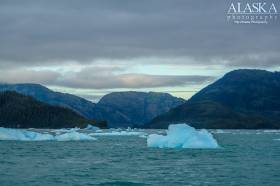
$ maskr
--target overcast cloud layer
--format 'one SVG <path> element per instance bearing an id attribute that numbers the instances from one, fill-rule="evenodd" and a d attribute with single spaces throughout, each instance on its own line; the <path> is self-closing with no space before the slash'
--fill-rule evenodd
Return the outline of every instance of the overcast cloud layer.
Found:
<path id="1" fill-rule="evenodd" d="M 279 20 L 267 25 L 249 24 L 238 25 L 227 22 L 226 14 L 231 1 L 217 0 L 212 1 L 198 0 L 143 0 L 139 1 L 123 0 L 84 0 L 80 1 L 72 0 L 35 0 L 17 1 L 2 0 L 0 6 L 0 82 L 34 82 L 65 87 L 102 89 L 111 88 L 144 88 L 172 86 L 184 86 L 195 83 L 199 84 L 211 81 L 214 77 L 205 71 L 189 74 L 190 71 L 178 74 L 169 72 L 160 74 L 156 70 L 150 71 L 149 65 L 158 65 L 159 70 L 163 65 L 184 66 L 188 69 L 195 69 L 199 66 L 218 69 L 224 73 L 229 69 L 244 68 L 255 68 L 278 69 L 280 65 L 280 40 L 279 33 L 280 27 Z M 146 68 L 148 72 L 129 71 L 140 64 Z M 275 1 L 277 7 L 280 11 L 279 1 Z M 120 71 L 113 66 L 121 66 Z M 103 66 L 101 70 L 98 66 Z"/>

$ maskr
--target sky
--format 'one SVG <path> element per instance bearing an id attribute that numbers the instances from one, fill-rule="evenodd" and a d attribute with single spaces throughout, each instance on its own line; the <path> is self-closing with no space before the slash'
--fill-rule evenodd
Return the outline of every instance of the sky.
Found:
<path id="1" fill-rule="evenodd" d="M 55 90 L 74 94 L 95 101 L 99 99 L 105 94 L 115 91 L 150 91 L 167 92 L 173 95 L 187 99 L 202 88 L 218 79 L 231 70 L 243 68 L 264 69 L 277 72 L 280 68 L 280 39 L 279 35 L 280 25 L 280 17 L 266 24 L 235 24 L 227 19 L 227 13 L 231 3 L 236 1 L 213 0 L 209 1 L 201 0 L 143 0 L 139 1 L 131 0 L 36 0 L 0 0 L 0 83 L 39 83 Z M 268 0 L 267 4 L 274 2 L 276 7 L 280 12 L 280 1 Z M 252 1 L 239 0 L 243 3 Z"/>

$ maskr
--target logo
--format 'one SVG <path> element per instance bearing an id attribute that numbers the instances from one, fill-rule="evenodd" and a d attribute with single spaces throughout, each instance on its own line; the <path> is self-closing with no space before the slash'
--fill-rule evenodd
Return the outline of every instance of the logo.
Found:
<path id="1" fill-rule="evenodd" d="M 278 18 L 278 8 L 275 3 L 259 2 L 248 3 L 240 2 L 234 2 L 236 3 L 231 3 L 228 9 L 227 14 L 227 21 L 230 22 L 237 24 L 268 24 L 273 22 L 277 20 Z"/>

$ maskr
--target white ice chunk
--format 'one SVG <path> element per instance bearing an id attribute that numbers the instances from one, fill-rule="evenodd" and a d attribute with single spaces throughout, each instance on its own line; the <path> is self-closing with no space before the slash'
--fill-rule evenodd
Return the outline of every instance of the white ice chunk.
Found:
<path id="1" fill-rule="evenodd" d="M 104 132 L 92 133 L 89 135 L 96 136 L 139 136 L 144 134 L 146 133 L 140 132 L 136 132 L 120 131 L 112 131 L 110 132 Z"/>
<path id="2" fill-rule="evenodd" d="M 263 130 L 264 133 L 280 133 L 280 130 L 274 130 L 270 129 L 272 130 Z"/>
<path id="3" fill-rule="evenodd" d="M 100 130 L 100 128 L 89 124 L 85 129 L 88 130 L 94 130 L 95 131 Z"/>
<path id="4" fill-rule="evenodd" d="M 56 136 L 55 137 L 56 140 L 59 141 L 82 141 L 95 140 L 97 139 L 93 137 L 86 134 L 80 133 L 75 131 L 71 131 L 73 132 L 70 132 Z"/>
<path id="5" fill-rule="evenodd" d="M 73 128 L 64 128 L 52 130 L 52 132 L 54 132 L 56 134 L 62 134 L 63 133 L 77 131 L 81 129 L 77 127 Z"/>
<path id="6" fill-rule="evenodd" d="M 147 134 L 143 134 L 138 136 L 141 138 L 145 138 L 146 139 L 147 138 Z"/>
<path id="7" fill-rule="evenodd" d="M 167 135 L 152 134 L 148 136 L 147 143 L 148 147 L 169 148 L 218 148 L 219 146 L 217 142 L 213 137 L 211 133 L 204 129 L 200 130 L 196 130 L 196 129 L 186 124 L 177 124 L 175 125 L 169 125 L 167 132 Z"/>
<path id="8" fill-rule="evenodd" d="M 218 134 L 227 133 L 225 131 L 221 129 L 218 129 L 214 132 Z"/>

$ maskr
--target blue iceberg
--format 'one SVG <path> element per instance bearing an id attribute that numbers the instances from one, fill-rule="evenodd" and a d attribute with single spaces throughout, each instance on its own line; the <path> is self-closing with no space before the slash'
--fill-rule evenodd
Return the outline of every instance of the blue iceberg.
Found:
<path id="1" fill-rule="evenodd" d="M 168 126 L 167 135 L 152 134 L 148 136 L 147 141 L 147 147 L 168 148 L 218 148 L 219 146 L 217 142 L 214 138 L 211 133 L 204 129 L 200 130 L 196 130 L 196 129 L 186 124 L 173 124 Z"/>

